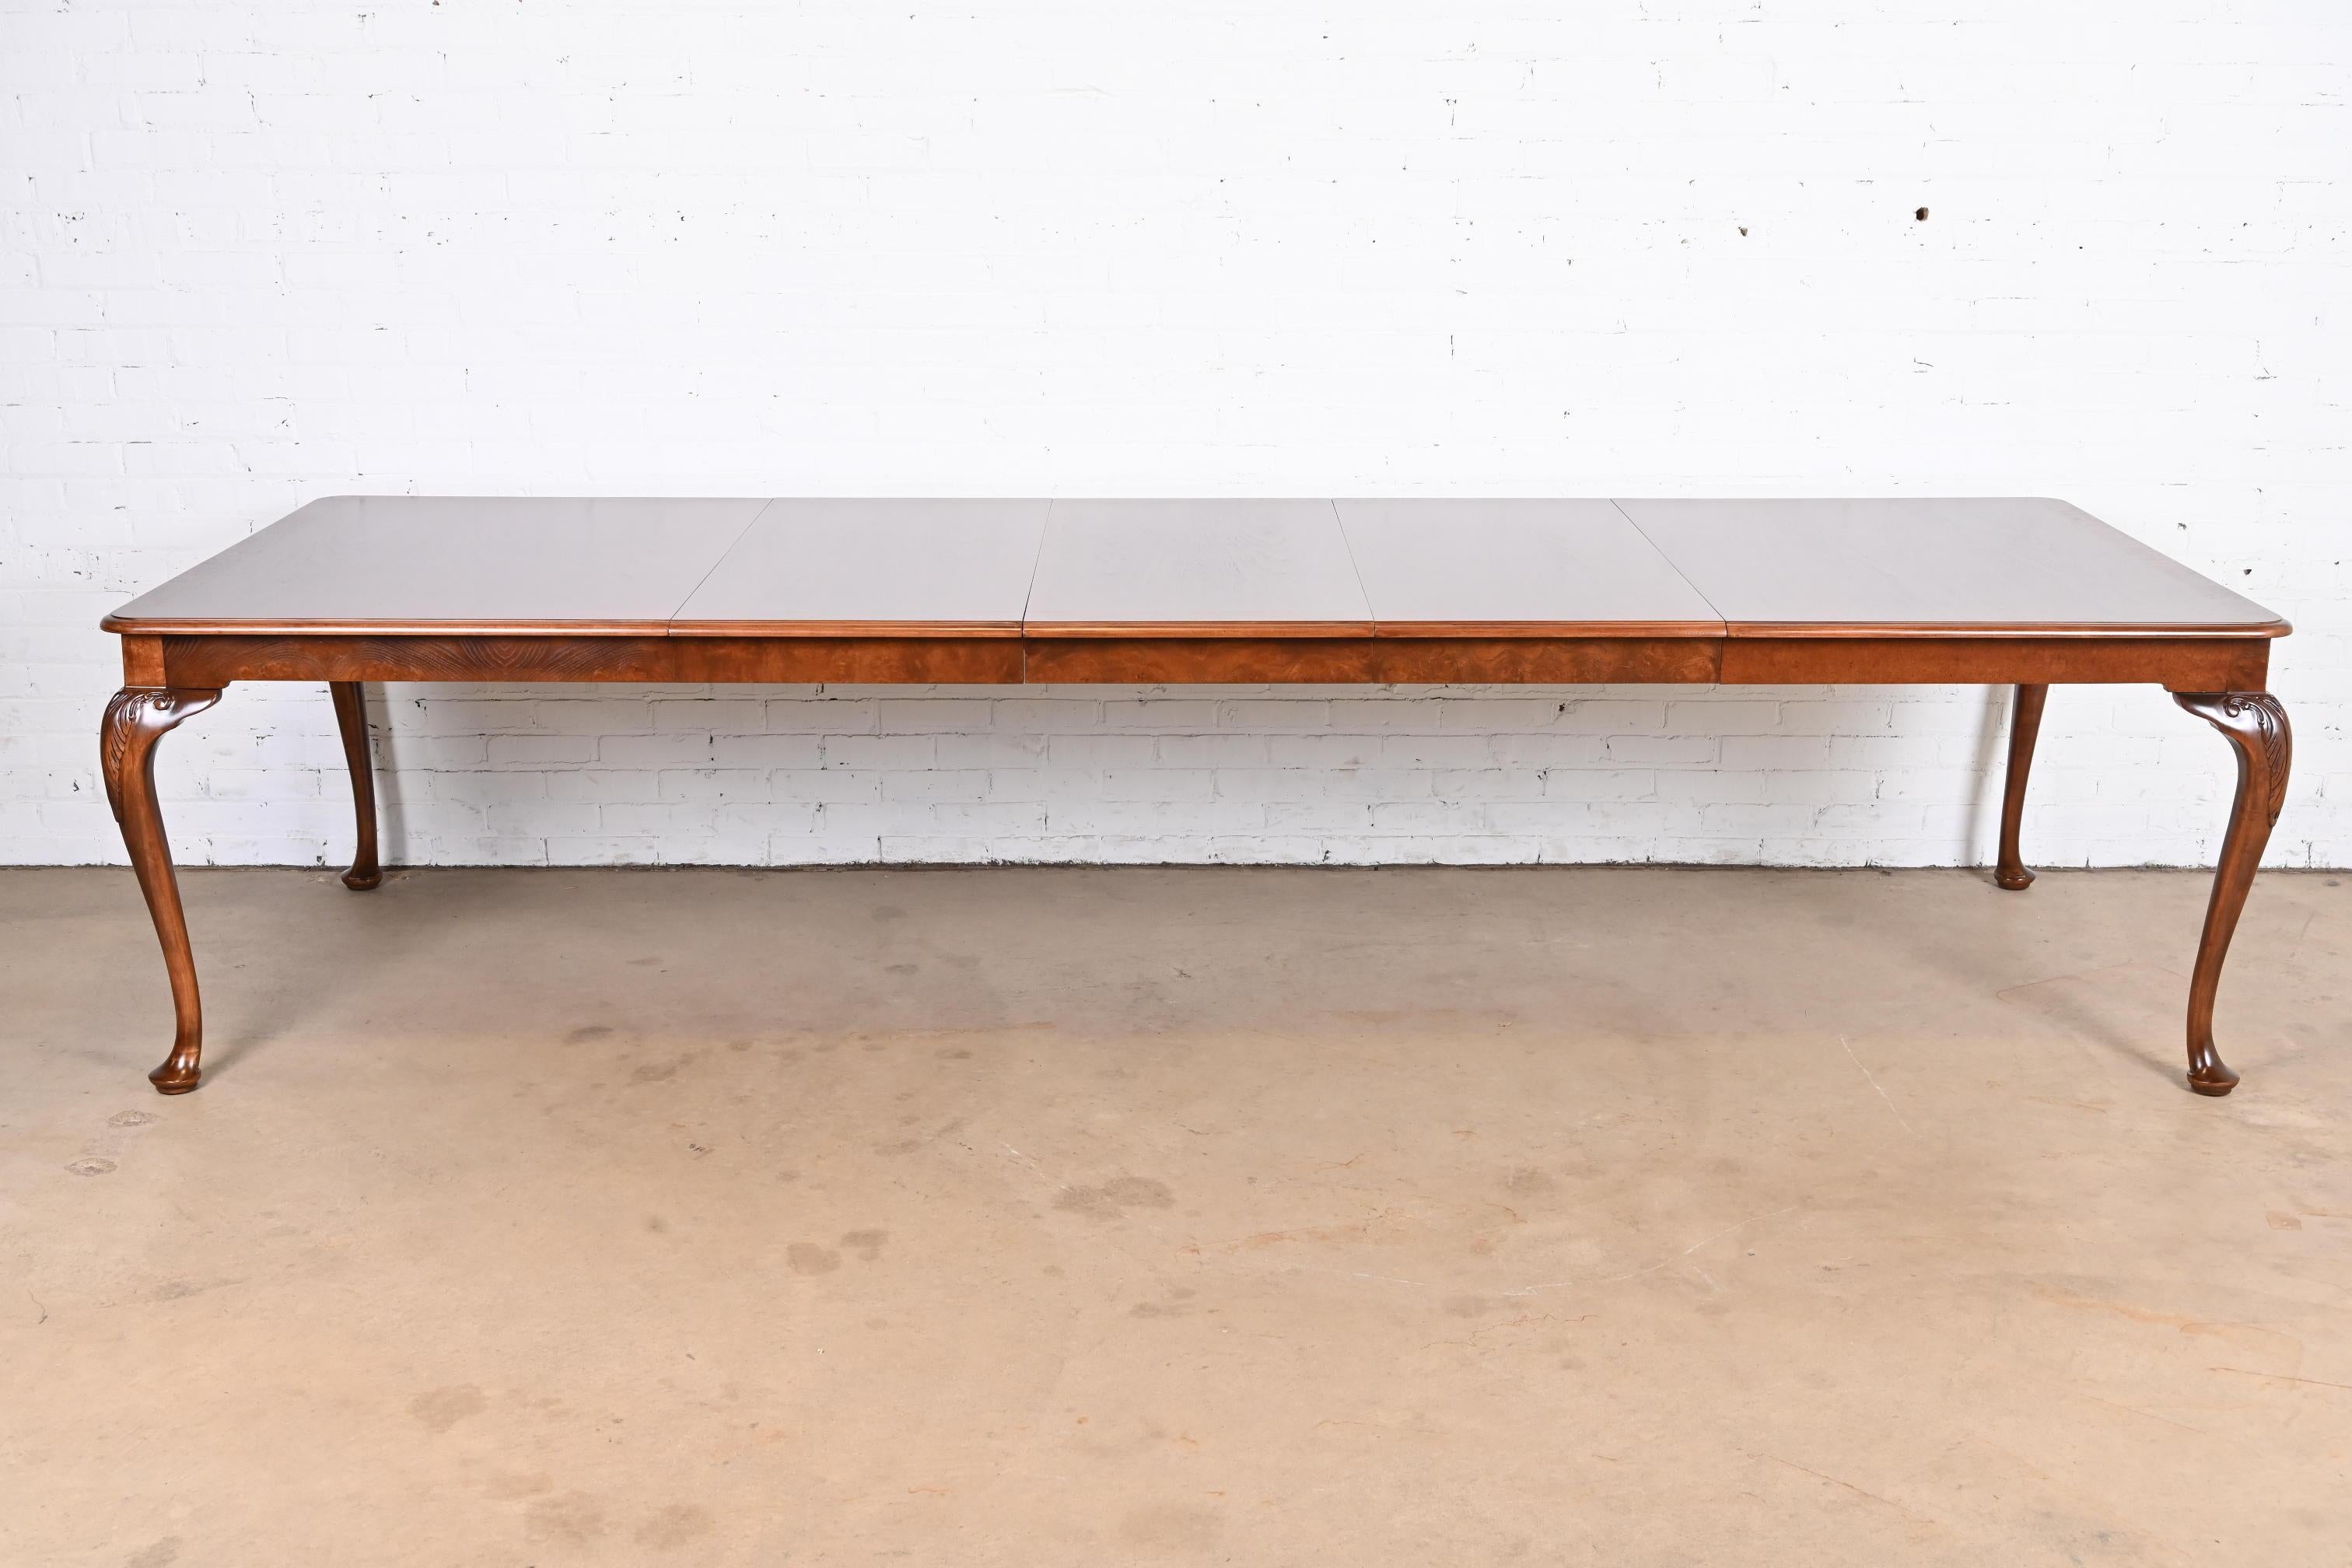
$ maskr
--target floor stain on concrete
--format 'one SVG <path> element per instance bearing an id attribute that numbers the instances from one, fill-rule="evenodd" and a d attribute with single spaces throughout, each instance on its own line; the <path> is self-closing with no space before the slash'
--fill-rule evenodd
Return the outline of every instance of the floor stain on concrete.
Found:
<path id="1" fill-rule="evenodd" d="M 388 906 L 290 872 L 190 869 L 184 879 L 223 1070 L 189 1100 L 156 1100 L 141 1077 L 169 1012 L 137 888 L 118 869 L 0 871 L 0 1026 L 13 1048 L 4 1157 L 25 1177 L 0 1226 L 19 1288 L 0 1302 L 10 1443 L 38 1457 L 37 1507 L 0 1510 L 0 1563 L 116 1564 L 176 1537 L 168 1568 L 339 1561 L 358 1540 L 388 1563 L 983 1563 L 1653 1561 L 1663 1519 L 1691 1558 L 1848 1568 L 2117 1560 L 2340 1568 L 2352 1521 L 2336 1458 L 2352 1447 L 2352 1058 L 2341 974 L 2352 972 L 2352 892 L 2264 872 L 2216 1020 L 2242 1089 L 2208 1102 L 2178 1084 L 2182 978 L 2070 982 L 2006 1003 L 1995 993 L 2191 950 L 2209 878 L 2049 873 L 2023 898 L 1954 872 L 1534 871 L 415 872 Z M 1921 1133 L 1908 1138 L 1833 1042 L 1843 1035 Z M 627 1095 L 630 1069 L 692 1052 L 695 1068 Z M 138 1433 L 171 1435 L 169 1464 L 123 1463 Z M 388 913 L 435 931 L 430 954 L 385 935 Z M 60 1184 L 68 1150 L 121 1171 Z M 632 967 L 680 930 L 690 949 Z"/>
<path id="2" fill-rule="evenodd" d="M 493 1471 L 481 1483 L 482 1493 L 488 1498 L 500 1500 L 516 1500 L 546 1493 L 553 1489 L 554 1479 L 546 1472 L 524 1472 Z"/>
<path id="3" fill-rule="evenodd" d="M 1118 1219 L 1127 1209 L 1164 1209 L 1172 1207 L 1176 1198 L 1168 1184 L 1154 1179 L 1123 1175 L 1096 1186 L 1066 1187 L 1055 1199 L 1054 1208 L 1099 1220 Z"/>
<path id="4" fill-rule="evenodd" d="M 638 1543 L 660 1549 L 682 1546 L 710 1533 L 715 1521 L 710 1510 L 699 1504 L 674 1503 L 665 1507 L 638 1527 L 634 1536 Z"/>
<path id="5" fill-rule="evenodd" d="M 607 1523 L 603 1505 L 595 1497 L 583 1491 L 573 1490 L 550 1498 L 544 1498 L 532 1503 L 526 1512 L 527 1531 L 533 1537 L 575 1547 L 585 1546 L 604 1532 Z"/>
<path id="6" fill-rule="evenodd" d="M 462 1420 L 479 1414 L 488 1408 L 488 1401 L 478 1386 L 469 1384 L 445 1387 L 418 1394 L 410 1404 L 410 1412 L 419 1424 L 436 1434 L 446 1433 Z"/>

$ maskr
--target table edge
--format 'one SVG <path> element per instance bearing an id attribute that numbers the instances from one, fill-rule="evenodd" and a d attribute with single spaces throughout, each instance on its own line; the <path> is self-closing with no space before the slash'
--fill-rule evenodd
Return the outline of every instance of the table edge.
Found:
<path id="1" fill-rule="evenodd" d="M 1832 635 L 1734 635 L 1709 626 L 1696 635 L 1440 636 L 1285 635 L 1050 636 L 998 626 L 989 635 L 730 635 L 488 633 L 447 630 L 323 634 L 212 630 L 185 634 L 121 634 L 125 686 L 215 688 L 243 680 L 781 683 L 1223 685 L 1227 684 L 1425 685 L 1954 685 L 2150 682 L 2190 691 L 2263 689 L 2273 630 L 2183 634 L 2133 628 L 2051 634 L 1918 631 L 1872 637 L 1866 628 L 1838 626 Z"/>
<path id="2" fill-rule="evenodd" d="M 1780 622 L 1726 620 L 1726 637 L 1790 640 L 1878 639 L 1905 637 L 2004 639 L 2056 637 L 2126 640 L 2154 637 L 2273 638 L 2290 635 L 2294 626 L 2283 617 L 2248 623 L 1895 621 Z"/>
<path id="3" fill-rule="evenodd" d="M 1024 619 L 1020 631 L 1024 639 L 1055 640 L 1078 639 L 1165 640 L 1370 639 L 1376 635 L 1376 624 L 1367 619 L 1324 621 L 1088 621 L 1063 622 Z"/>
<path id="4" fill-rule="evenodd" d="M 509 637 L 935 638 L 1148 640 L 1336 638 L 1576 640 L 1610 637 L 1821 640 L 1845 638 L 2274 638 L 2292 635 L 2293 624 L 2283 617 L 2254 623 L 1600 621 L 1293 622 L 783 621 L 625 621 L 256 619 L 128 618 L 110 613 L 98 625 L 102 633 L 125 637 L 247 636 Z"/>
<path id="5" fill-rule="evenodd" d="M 264 617 L 231 619 L 183 617 L 127 618 L 111 612 L 98 624 L 100 631 L 123 636 L 220 636 L 433 637 L 635 637 L 666 636 L 672 623 L 667 619 L 617 620 L 513 620 L 482 619 L 449 620 Z"/>

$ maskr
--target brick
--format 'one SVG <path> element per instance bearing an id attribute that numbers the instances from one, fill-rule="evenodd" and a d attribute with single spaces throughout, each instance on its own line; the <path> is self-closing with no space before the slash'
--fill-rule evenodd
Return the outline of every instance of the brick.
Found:
<path id="1" fill-rule="evenodd" d="M 2060 493 L 2283 611 L 2302 627 L 2274 656 L 2302 757 L 2269 860 L 2340 868 L 2352 850 L 2352 573 L 2340 548 L 2347 325 L 2334 304 L 2352 114 L 2338 99 L 2349 30 L 2324 5 L 2289 6 L 2257 28 L 2213 5 L 2110 5 L 2089 29 L 2000 5 L 1857 24 L 1821 5 L 1751 7 L 1735 30 L 1694 0 L 1487 19 L 1474 49 L 1419 22 L 1358 28 L 1337 76 L 1319 16 L 1276 0 L 1247 50 L 1180 16 L 1075 35 L 1054 7 L 911 16 L 883 37 L 841 15 L 586 6 L 449 46 L 447 8 L 352 17 L 313 7 L 51 6 L 0 55 L 12 185 L 0 194 L 0 862 L 121 861 L 93 760 L 96 713 L 121 677 L 104 610 L 315 495 L 371 489 L 486 493 Z M 2007 688 L 473 686 L 397 682 L 371 704 L 388 859 L 455 865 L 1007 860 L 1952 863 L 1983 858 L 2000 796 Z M 2027 813 L 2037 865 L 2210 859 L 2235 778 L 2228 746 L 2152 687 L 2056 687 Z M 244 685 L 160 749 L 158 789 L 187 863 L 333 859 L 351 831 L 341 745 L 321 690 Z M 1249 104 L 1304 102 L 1291 160 L 1262 159 Z M 622 89 L 688 49 L 694 91 L 653 101 Z M 1806 105 L 1801 136 L 1754 134 L 1765 101 Z M 1922 148 L 1910 190 L 1886 182 L 1886 147 Z"/>

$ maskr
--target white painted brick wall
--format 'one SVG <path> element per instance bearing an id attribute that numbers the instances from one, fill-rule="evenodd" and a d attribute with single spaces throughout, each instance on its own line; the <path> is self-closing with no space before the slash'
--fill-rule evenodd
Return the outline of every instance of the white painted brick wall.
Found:
<path id="1" fill-rule="evenodd" d="M 0 860 L 120 859 L 94 769 L 94 723 L 118 675 L 102 611 L 312 496 L 328 492 L 1106 494 L 2058 493 L 2294 617 L 2273 676 L 2298 726 L 2298 775 L 2270 858 L 2340 867 L 2352 858 L 2352 653 L 2347 650 L 2352 350 L 2352 14 L 2336 0 L 1608 0 L 1584 5 L 1015 0 L 956 6 L 656 3 L 0 4 Z M 2000 695 L 1981 690 L 870 690 L 396 687 L 374 694 L 390 858 L 436 863 L 929 859 L 1969 862 L 1986 858 L 1997 806 Z M 2028 824 L 2040 865 L 2200 861 L 2214 852 L 2231 773 L 2226 745 L 2153 689 L 2054 691 Z M 314 862 L 345 854 L 349 808 L 328 704 L 319 688 L 250 686 L 189 724 L 160 753 L 168 818 L 187 862 Z"/>

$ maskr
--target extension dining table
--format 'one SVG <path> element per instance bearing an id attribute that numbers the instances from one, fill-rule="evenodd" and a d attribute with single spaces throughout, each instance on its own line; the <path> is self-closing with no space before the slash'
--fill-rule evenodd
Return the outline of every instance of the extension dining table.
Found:
<path id="1" fill-rule="evenodd" d="M 1139 500 L 499 499 L 368 495 L 315 500 L 119 608 L 100 624 L 121 637 L 124 677 L 100 723 L 103 780 L 163 947 L 177 1017 L 172 1050 L 149 1079 L 165 1095 L 198 1086 L 202 1032 L 196 970 L 152 772 L 159 739 L 237 681 L 327 682 L 351 770 L 358 847 L 344 885 L 365 891 L 381 882 L 363 682 L 380 681 L 803 683 L 2001 684 L 2015 687 L 1995 881 L 2005 889 L 2031 884 L 2018 845 L 2027 779 L 2049 684 L 2155 682 L 2229 740 L 2239 774 L 2187 996 L 2188 1085 L 2201 1094 L 2226 1095 L 2240 1080 L 2216 1050 L 2211 1025 L 2221 965 L 2288 784 L 2292 737 L 2284 707 L 2266 689 L 2270 642 L 2291 629 L 2279 616 L 2062 500 L 2044 499 L 1739 500 Z"/>

